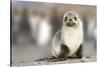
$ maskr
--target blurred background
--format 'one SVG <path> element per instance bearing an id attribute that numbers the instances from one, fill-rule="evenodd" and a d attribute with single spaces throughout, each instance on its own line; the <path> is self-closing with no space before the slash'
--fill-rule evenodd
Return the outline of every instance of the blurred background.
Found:
<path id="1" fill-rule="evenodd" d="M 66 4 L 52 3 L 34 2 L 17 1 L 13 1 L 15 2 L 12 2 L 12 36 L 12 60 L 13 64 L 23 63 L 27 63 L 34 62 L 36 60 L 43 58 L 51 57 L 52 56 L 51 49 L 52 38 L 53 38 L 56 32 L 60 30 L 62 26 L 63 16 L 67 11 L 73 11 L 77 12 L 80 16 L 83 23 L 84 39 L 83 46 L 83 56 L 88 57 L 96 56 L 96 33 L 97 29 L 96 20 L 96 6 L 82 5 Z"/>

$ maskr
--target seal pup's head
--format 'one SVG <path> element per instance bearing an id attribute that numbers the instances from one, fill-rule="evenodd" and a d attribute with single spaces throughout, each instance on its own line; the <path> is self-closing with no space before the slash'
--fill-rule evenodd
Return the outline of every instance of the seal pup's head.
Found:
<path id="1" fill-rule="evenodd" d="M 81 25 L 82 25 L 81 22 L 81 20 L 78 14 L 79 13 L 77 13 L 73 11 L 68 11 L 68 12 L 64 14 L 63 21 L 63 26 L 70 27 L 77 27 Z"/>

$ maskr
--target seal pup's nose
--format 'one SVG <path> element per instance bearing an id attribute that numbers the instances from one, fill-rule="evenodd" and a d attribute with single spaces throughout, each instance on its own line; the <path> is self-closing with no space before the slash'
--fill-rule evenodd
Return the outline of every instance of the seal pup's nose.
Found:
<path id="1" fill-rule="evenodd" d="M 72 21 L 72 19 L 69 19 L 69 21 Z"/>

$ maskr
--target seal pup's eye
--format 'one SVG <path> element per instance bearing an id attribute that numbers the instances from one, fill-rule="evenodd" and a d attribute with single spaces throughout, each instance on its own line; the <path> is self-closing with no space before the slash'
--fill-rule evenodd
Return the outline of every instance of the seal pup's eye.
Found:
<path id="1" fill-rule="evenodd" d="M 64 21 L 66 21 L 68 17 L 65 17 Z"/>
<path id="2" fill-rule="evenodd" d="M 75 17 L 74 18 L 77 22 L 77 18 Z"/>

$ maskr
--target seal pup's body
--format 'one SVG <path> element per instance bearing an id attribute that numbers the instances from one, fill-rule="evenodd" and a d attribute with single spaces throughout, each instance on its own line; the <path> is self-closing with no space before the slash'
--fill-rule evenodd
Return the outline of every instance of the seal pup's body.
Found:
<path id="1" fill-rule="evenodd" d="M 61 31 L 57 32 L 53 40 L 52 47 L 53 56 L 56 57 L 82 57 L 82 50 L 83 36 L 83 32 L 82 23 L 78 14 L 72 11 L 70 11 L 64 14 L 63 25 Z"/>

